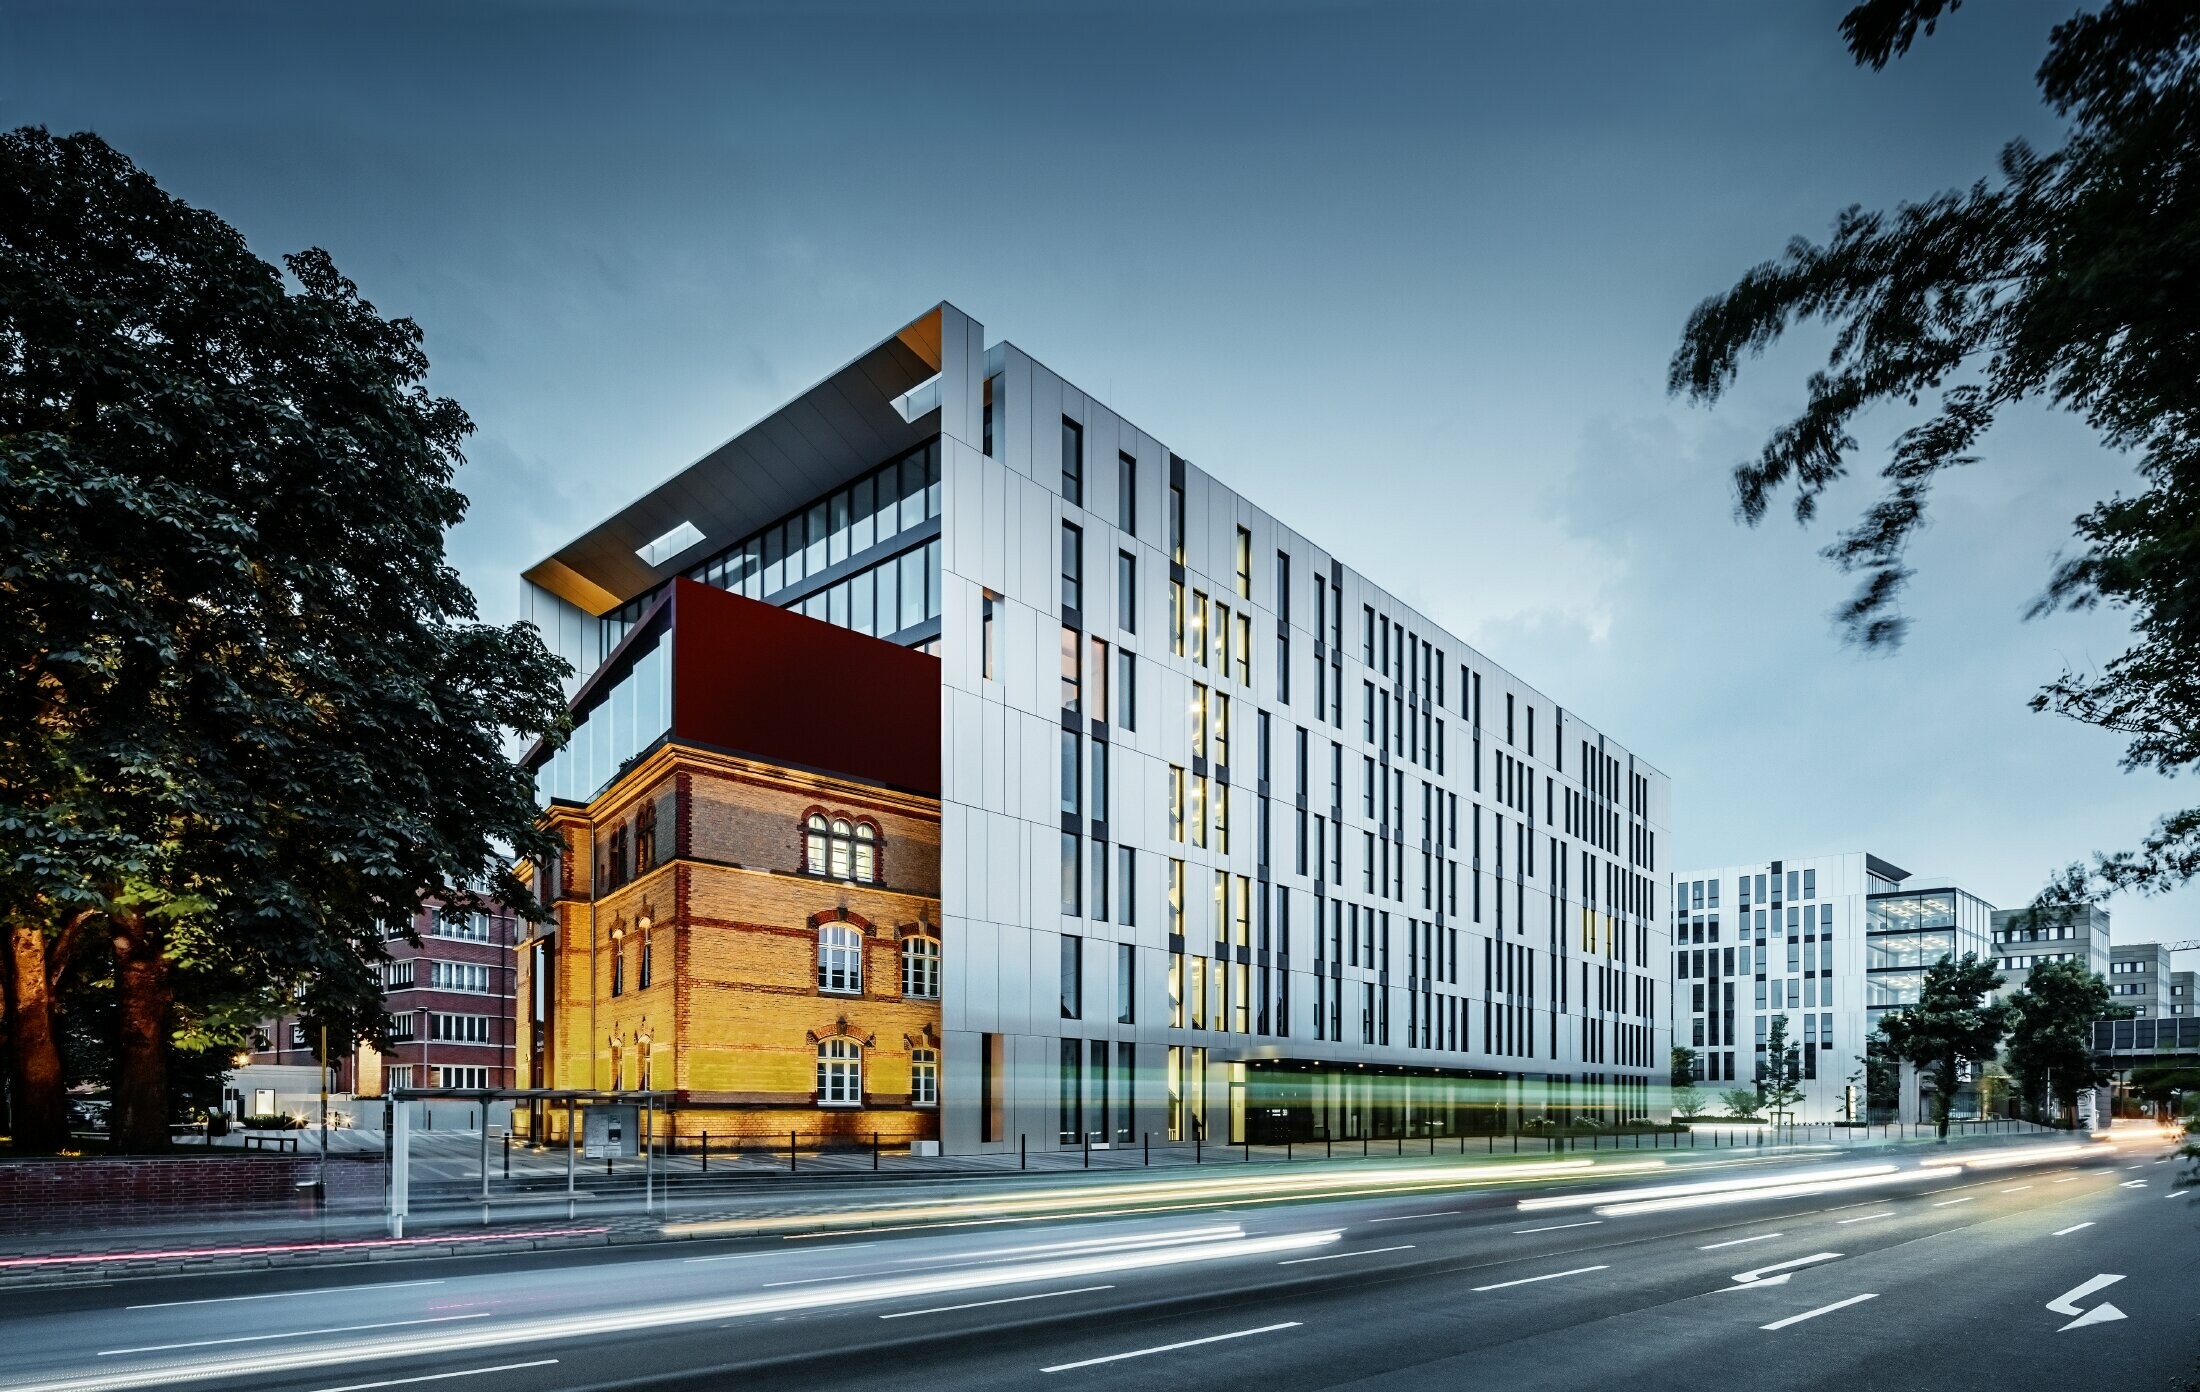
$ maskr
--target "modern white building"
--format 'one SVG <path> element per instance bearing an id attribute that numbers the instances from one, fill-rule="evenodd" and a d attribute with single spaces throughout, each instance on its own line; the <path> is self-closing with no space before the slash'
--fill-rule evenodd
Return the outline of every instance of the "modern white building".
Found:
<path id="1" fill-rule="evenodd" d="M 942 1141 L 951 1153 L 1151 1134 L 1219 1140 L 1446 1134 L 1517 1124 L 1526 1114 L 1661 1115 L 1670 1025 L 1666 1014 L 1668 778 L 1584 717 L 1506 670 L 1319 545 L 945 303 L 527 571 L 524 610 L 585 679 L 662 586 L 680 574 L 938 655 L 941 687 Z"/>
<path id="2" fill-rule="evenodd" d="M 1673 979 L 1675 1042 L 1697 1050 L 1701 1077 L 1708 1088 L 1752 1087 L 1765 1072 L 1774 1021 L 1786 1018 L 1788 1044 L 1797 1048 L 1803 1096 L 1792 1112 L 1796 1122 L 1815 1123 L 1864 1118 L 1863 1060 L 1866 1040 L 1883 1013 L 1918 1001 L 1925 969 L 1943 957 L 1989 952 L 1992 907 L 1974 894 L 1938 880 L 1921 880 L 1874 854 L 1854 852 L 1739 865 L 1677 875 L 1674 886 Z"/>

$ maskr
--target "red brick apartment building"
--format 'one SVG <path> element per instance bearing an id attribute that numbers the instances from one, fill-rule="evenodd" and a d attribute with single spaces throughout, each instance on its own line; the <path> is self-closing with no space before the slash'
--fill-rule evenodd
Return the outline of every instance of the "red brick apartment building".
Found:
<path id="1" fill-rule="evenodd" d="M 511 1086 L 514 1063 L 514 946 L 520 936 L 521 920 L 500 905 L 486 911 L 460 912 L 432 902 L 412 921 L 421 943 L 416 947 L 397 929 L 388 930 L 383 974 L 392 1038 L 387 1055 L 366 1046 L 336 1059 L 330 1086 L 331 1097 L 379 1099 L 392 1087 L 502 1088 Z M 226 1092 L 233 1115 L 267 1111 L 311 1114 L 317 1103 L 319 1042 L 295 1016 L 283 1015 L 261 1025 L 269 1047 L 249 1054 L 249 1062 L 232 1075 Z M 379 1125 L 379 1108 L 354 1107 L 358 1125 Z"/>

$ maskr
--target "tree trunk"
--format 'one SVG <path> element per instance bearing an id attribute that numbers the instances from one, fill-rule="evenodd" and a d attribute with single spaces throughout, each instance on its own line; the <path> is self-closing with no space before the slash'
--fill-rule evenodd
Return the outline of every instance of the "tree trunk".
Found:
<path id="1" fill-rule="evenodd" d="M 5 1000 L 10 1032 L 10 1087 L 13 1101 L 12 1142 L 17 1153 L 52 1153 L 65 1148 L 69 1140 L 66 1094 L 54 1025 L 52 986 L 48 974 L 46 934 L 38 924 L 18 921 L 8 924 L 8 953 L 4 965 Z"/>
<path id="2" fill-rule="evenodd" d="M 112 914 L 118 1025 L 115 1055 L 116 1077 L 111 1112 L 111 1140 L 120 1153 L 157 1153 L 170 1148 L 167 1046 L 173 1003 L 173 987 L 156 928 L 142 912 L 130 911 Z"/>

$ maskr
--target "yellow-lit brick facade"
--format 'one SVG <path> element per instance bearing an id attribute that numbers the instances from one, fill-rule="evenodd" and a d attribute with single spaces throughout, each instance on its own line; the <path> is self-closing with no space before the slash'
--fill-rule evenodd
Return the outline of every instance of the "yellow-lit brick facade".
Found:
<path id="1" fill-rule="evenodd" d="M 896 1145 L 939 1138 L 939 811 L 936 799 L 678 745 L 663 745 L 626 771 L 586 808 L 553 804 L 546 821 L 567 849 L 536 877 L 555 915 L 519 952 L 519 1087 L 600 1091 L 650 1090 L 673 1094 L 670 1123 L 658 1127 L 678 1144 L 740 1134 Z"/>

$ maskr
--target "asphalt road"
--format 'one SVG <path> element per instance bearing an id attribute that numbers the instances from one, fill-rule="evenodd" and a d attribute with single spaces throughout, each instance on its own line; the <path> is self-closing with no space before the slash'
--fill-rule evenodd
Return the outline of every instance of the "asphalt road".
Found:
<path id="1" fill-rule="evenodd" d="M 2200 1373 L 2200 1189 L 2175 1189 L 2167 1145 L 2150 1138 L 2087 1154 L 1987 1169 L 1919 1168 L 1918 1157 L 1803 1156 L 1770 1164 L 1614 1158 L 1570 1174 L 1532 1168 L 1464 1183 L 1431 1170 L 1363 1174 L 1342 1197 L 1262 1202 L 1273 1175 L 1142 1182 L 1109 1211 L 1035 1221 L 993 1222 L 983 1186 L 948 1211 L 877 1233 L 812 1239 L 746 1239 L 15 1290 L 0 1296 L 0 1389 L 265 1388 L 326 1392 L 408 1387 L 494 1392 L 604 1388 L 1262 1388 L 1798 1388 L 2169 1388 Z M 1757 1184 L 1754 1197 L 1691 1187 Z"/>

